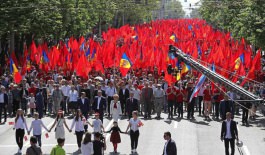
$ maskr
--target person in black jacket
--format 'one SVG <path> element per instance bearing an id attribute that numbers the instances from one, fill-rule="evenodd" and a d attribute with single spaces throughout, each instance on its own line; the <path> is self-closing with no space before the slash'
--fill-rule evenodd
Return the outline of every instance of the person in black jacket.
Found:
<path id="1" fill-rule="evenodd" d="M 88 113 L 90 110 L 90 105 L 89 100 L 86 96 L 86 92 L 81 92 L 81 98 L 78 99 L 77 104 L 78 102 L 78 107 L 81 111 L 83 115 L 86 119 L 87 121 L 88 117 Z M 85 132 L 87 132 L 88 126 L 89 125 L 84 125 Z"/>
<path id="2" fill-rule="evenodd" d="M 231 155 L 234 155 L 235 149 L 235 140 L 236 138 L 238 142 L 238 132 L 236 122 L 231 119 L 232 115 L 230 112 L 227 112 L 226 115 L 226 119 L 227 120 L 223 121 L 221 131 L 221 141 L 225 140 L 224 141 L 225 145 L 225 149 L 226 155 L 229 155 L 229 144 L 230 142 L 231 150 Z"/>
<path id="3" fill-rule="evenodd" d="M 126 85 L 122 83 L 122 86 L 120 90 L 119 91 L 119 98 L 121 105 L 122 112 L 126 117 L 126 101 L 129 97 L 129 91 L 126 87 Z"/>
<path id="4" fill-rule="evenodd" d="M 164 138 L 167 142 L 165 143 L 164 148 L 162 155 L 177 155 L 177 148 L 174 140 L 171 139 L 171 133 L 169 132 L 165 132 L 164 134 Z"/>
<path id="5" fill-rule="evenodd" d="M 95 138 L 94 142 L 93 140 L 93 145 L 94 155 L 101 155 L 103 154 L 103 150 L 106 150 L 106 146 L 105 139 L 102 140 L 105 142 L 102 142 L 100 136 L 101 138 L 101 134 L 97 132 L 97 134 L 96 132 L 94 136 Z"/>
<path id="6" fill-rule="evenodd" d="M 134 97 L 134 92 L 132 91 L 130 91 L 130 99 L 129 97 L 126 101 L 126 111 L 128 114 L 129 119 L 132 118 L 132 112 L 134 111 L 138 111 L 138 100 L 132 97 Z"/>
<path id="7" fill-rule="evenodd" d="M 95 97 L 93 105 L 93 110 L 95 113 L 99 113 L 100 117 L 100 119 L 102 122 L 103 124 L 103 119 L 104 111 L 106 108 L 106 100 L 102 95 L 102 91 L 98 91 L 98 95 L 99 96 Z"/>
<path id="8" fill-rule="evenodd" d="M 1 86 L 0 97 L 0 125 L 2 122 L 2 112 L 4 109 L 4 115 L 5 119 L 4 122 L 6 122 L 7 118 L 7 110 L 8 100 L 8 96 L 5 92 L 5 87 L 3 86 Z"/>

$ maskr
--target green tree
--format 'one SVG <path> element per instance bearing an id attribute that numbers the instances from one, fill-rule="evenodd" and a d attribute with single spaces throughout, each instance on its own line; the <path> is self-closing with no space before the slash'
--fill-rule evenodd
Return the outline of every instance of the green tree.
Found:
<path id="1" fill-rule="evenodd" d="M 181 1 L 174 0 L 170 0 L 172 1 L 168 1 L 165 5 L 165 19 L 169 19 L 182 18 L 185 16 L 185 13 L 183 9 L 182 10 L 182 6 L 180 2 Z"/>
<path id="2" fill-rule="evenodd" d="M 264 11 L 265 4 L 263 0 L 232 0 L 234 1 L 228 0 L 217 1 L 207 0 L 203 0 L 202 5 L 200 9 L 200 13 L 205 20 L 210 23 L 221 29 L 232 32 L 234 38 L 241 39 L 239 38 L 243 37 L 253 45 L 257 47 L 265 48 L 265 9 Z"/>

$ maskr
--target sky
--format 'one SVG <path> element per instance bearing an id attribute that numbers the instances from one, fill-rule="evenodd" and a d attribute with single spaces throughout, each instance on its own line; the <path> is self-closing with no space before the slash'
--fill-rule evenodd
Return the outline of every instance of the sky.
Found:
<path id="1" fill-rule="evenodd" d="M 189 15 L 191 12 L 191 10 L 187 8 L 191 7 L 189 6 L 191 2 L 192 7 L 194 7 L 194 4 L 200 1 L 201 0 L 177 0 L 181 2 L 183 9 L 186 13 L 186 15 Z M 186 1 L 188 2 L 185 2 Z"/>

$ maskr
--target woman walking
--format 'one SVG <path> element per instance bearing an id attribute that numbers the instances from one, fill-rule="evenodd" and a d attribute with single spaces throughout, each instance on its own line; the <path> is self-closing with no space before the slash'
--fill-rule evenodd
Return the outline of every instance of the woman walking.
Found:
<path id="1" fill-rule="evenodd" d="M 21 152 L 23 145 L 23 138 L 25 134 L 25 128 L 28 132 L 28 129 L 26 121 L 23 115 L 24 115 L 24 113 L 22 109 L 18 109 L 17 112 L 15 120 L 14 129 L 13 127 L 14 131 L 16 128 L 16 142 L 19 148 L 18 151 L 19 154 L 23 153 Z"/>
<path id="2" fill-rule="evenodd" d="M 61 110 L 59 110 L 57 114 L 57 117 L 49 131 L 50 131 L 54 128 L 52 127 L 55 127 L 55 138 L 58 139 L 65 139 L 65 132 L 63 124 L 64 126 L 65 124 L 65 128 L 66 127 L 68 131 L 70 131 L 68 125 L 67 125 L 65 120 L 64 118 L 63 111 Z"/>
<path id="3" fill-rule="evenodd" d="M 114 94 L 113 97 L 114 100 L 111 101 L 110 108 L 110 113 L 112 116 L 113 120 L 117 122 L 120 117 L 120 116 L 122 113 L 120 101 L 119 100 L 118 102 L 119 98 L 118 94 Z"/>
<path id="4" fill-rule="evenodd" d="M 70 131 L 71 133 L 73 128 L 75 125 L 75 132 L 77 140 L 78 148 L 78 152 L 81 153 L 81 143 L 83 136 L 84 132 L 85 128 L 84 130 L 84 124 L 86 123 L 86 119 L 85 116 L 84 118 L 80 109 L 78 109 L 76 113 L 76 115 L 73 120 L 72 125 L 70 129 Z"/>
<path id="5" fill-rule="evenodd" d="M 138 113 L 137 111 L 133 111 L 132 114 L 133 118 L 130 119 L 129 124 L 126 130 L 127 133 L 129 128 L 130 128 L 130 132 L 128 133 L 130 133 L 131 145 L 131 153 L 134 154 L 132 153 L 137 153 L 136 149 L 137 149 L 138 142 L 139 136 L 139 127 L 143 126 L 143 124 L 140 120 L 139 118 L 138 120 Z"/>
<path id="6" fill-rule="evenodd" d="M 91 139 L 91 133 L 88 133 L 88 131 L 85 135 L 85 137 L 81 145 L 81 147 L 82 155 L 90 155 L 94 154 L 93 145 L 93 143 Z"/>

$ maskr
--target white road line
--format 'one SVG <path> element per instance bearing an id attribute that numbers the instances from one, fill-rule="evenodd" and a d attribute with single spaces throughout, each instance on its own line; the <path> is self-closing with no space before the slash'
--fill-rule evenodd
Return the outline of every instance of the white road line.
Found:
<path id="1" fill-rule="evenodd" d="M 105 129 L 105 131 L 111 130 L 109 129 L 112 127 L 114 120 L 112 119 L 109 123 Z M 110 133 L 107 133 L 105 136 L 105 141 L 107 142 L 110 137 Z M 121 119 L 118 119 L 118 123 L 120 120 Z"/>
<path id="2" fill-rule="evenodd" d="M 176 121 L 174 121 L 174 128 L 176 129 L 178 126 L 178 122 Z"/>
<path id="3" fill-rule="evenodd" d="M 250 155 L 250 153 L 246 145 L 243 145 L 242 148 L 244 151 L 244 155 Z"/>
<path id="4" fill-rule="evenodd" d="M 4 148 L 15 147 L 19 147 L 16 145 L 0 145 L 0 148 Z M 52 145 L 52 147 L 58 144 L 53 143 L 55 144 L 42 144 L 42 147 L 51 147 Z M 64 144 L 64 146 L 75 146 L 78 144 Z"/>

